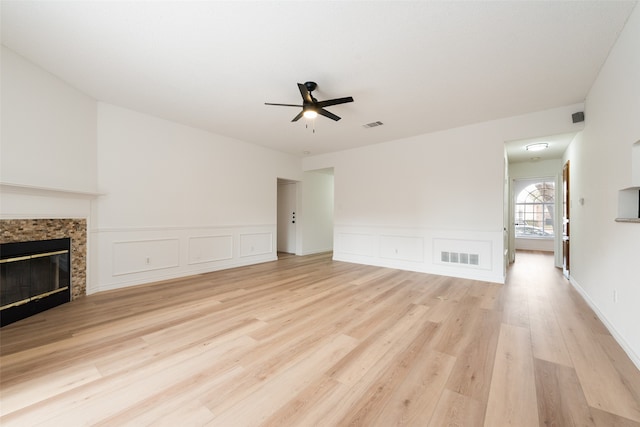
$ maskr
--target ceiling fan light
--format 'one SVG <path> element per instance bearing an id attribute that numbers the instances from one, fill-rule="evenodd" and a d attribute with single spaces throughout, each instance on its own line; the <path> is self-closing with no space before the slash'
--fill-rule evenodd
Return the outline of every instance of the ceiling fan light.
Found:
<path id="1" fill-rule="evenodd" d="M 541 143 L 538 143 L 530 144 L 525 147 L 527 151 L 539 151 L 547 149 L 549 146 L 549 144 L 545 142 Z"/>
<path id="2" fill-rule="evenodd" d="M 314 119 L 316 118 L 318 114 L 315 110 L 311 109 L 308 109 L 304 111 L 303 116 L 308 119 Z"/>

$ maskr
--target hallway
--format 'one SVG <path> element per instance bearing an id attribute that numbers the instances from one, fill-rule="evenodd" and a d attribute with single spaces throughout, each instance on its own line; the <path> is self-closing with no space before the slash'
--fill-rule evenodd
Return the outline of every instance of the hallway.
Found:
<path id="1" fill-rule="evenodd" d="M 588 305 L 562 274 L 561 270 L 554 267 L 553 253 L 524 252 L 517 252 L 516 261 L 509 269 L 504 294 L 503 324 L 511 325 L 526 335 L 524 331 L 529 330 L 533 365 L 518 373 L 524 380 L 535 381 L 540 425 L 594 425 L 599 426 L 628 425 L 640 425 L 640 373 Z M 535 377 L 527 379 L 527 372 L 532 372 Z"/>

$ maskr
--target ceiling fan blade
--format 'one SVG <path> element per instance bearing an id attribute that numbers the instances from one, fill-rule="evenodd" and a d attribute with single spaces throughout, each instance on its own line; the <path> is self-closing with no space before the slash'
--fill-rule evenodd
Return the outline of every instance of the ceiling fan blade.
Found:
<path id="1" fill-rule="evenodd" d="M 285 106 L 298 107 L 302 107 L 302 105 L 290 104 L 272 103 L 265 103 L 265 105 L 278 106 Z"/>
<path id="2" fill-rule="evenodd" d="M 310 92 L 309 92 L 304 84 L 298 83 L 298 86 L 302 97 L 304 101 L 304 102 L 311 103 L 313 102 Z"/>
<path id="3" fill-rule="evenodd" d="M 295 122 L 299 120 L 303 115 L 303 111 L 300 112 L 300 113 L 293 118 L 292 122 Z"/>
<path id="4" fill-rule="evenodd" d="M 317 113 L 331 119 L 335 121 L 337 121 L 341 119 L 340 117 L 328 111 L 321 108 L 320 107 L 317 111 Z"/>
<path id="5" fill-rule="evenodd" d="M 316 103 L 317 106 L 321 108 L 329 106 L 335 105 L 352 102 L 354 101 L 352 97 L 343 97 L 345 98 L 340 98 L 322 101 Z"/>

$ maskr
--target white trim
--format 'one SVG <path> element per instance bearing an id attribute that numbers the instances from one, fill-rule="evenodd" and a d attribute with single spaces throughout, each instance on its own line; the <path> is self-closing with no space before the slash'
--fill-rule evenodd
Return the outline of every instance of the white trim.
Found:
<path id="1" fill-rule="evenodd" d="M 91 233 L 134 232 L 166 231 L 181 230 L 226 230 L 240 228 L 246 229 L 270 227 L 276 227 L 276 224 L 229 224 L 225 225 L 192 225 L 182 226 L 178 225 L 156 226 L 148 226 L 142 227 L 138 226 L 126 227 L 102 227 L 94 228 L 90 230 Z"/>
<path id="2" fill-rule="evenodd" d="M 574 288 L 582 297 L 611 334 L 616 341 L 622 348 L 635 366 L 640 370 L 640 358 L 628 344 L 624 338 L 620 335 L 612 324 L 608 321 L 606 317 L 598 308 L 594 301 L 590 298 L 588 294 L 577 282 L 570 274 L 569 281 Z"/>
<path id="3" fill-rule="evenodd" d="M 26 194 L 40 194 L 44 193 L 48 195 L 52 193 L 59 195 L 67 195 L 71 196 L 92 198 L 104 195 L 104 193 L 93 192 L 91 191 L 75 190 L 59 188 L 12 183 L 6 182 L 0 182 L 0 187 L 4 191 L 8 191 Z"/>

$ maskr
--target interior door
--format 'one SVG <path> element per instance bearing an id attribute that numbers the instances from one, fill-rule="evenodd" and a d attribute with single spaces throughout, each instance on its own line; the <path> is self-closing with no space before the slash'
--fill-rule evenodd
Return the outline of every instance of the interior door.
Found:
<path id="1" fill-rule="evenodd" d="M 279 180 L 278 185 L 278 202 L 277 225 L 277 251 L 282 252 L 296 254 L 296 194 L 297 186 L 295 182 Z"/>
<path id="2" fill-rule="evenodd" d="M 570 272 L 570 199 L 570 164 L 568 160 L 563 167 L 563 273 L 568 279 Z"/>

